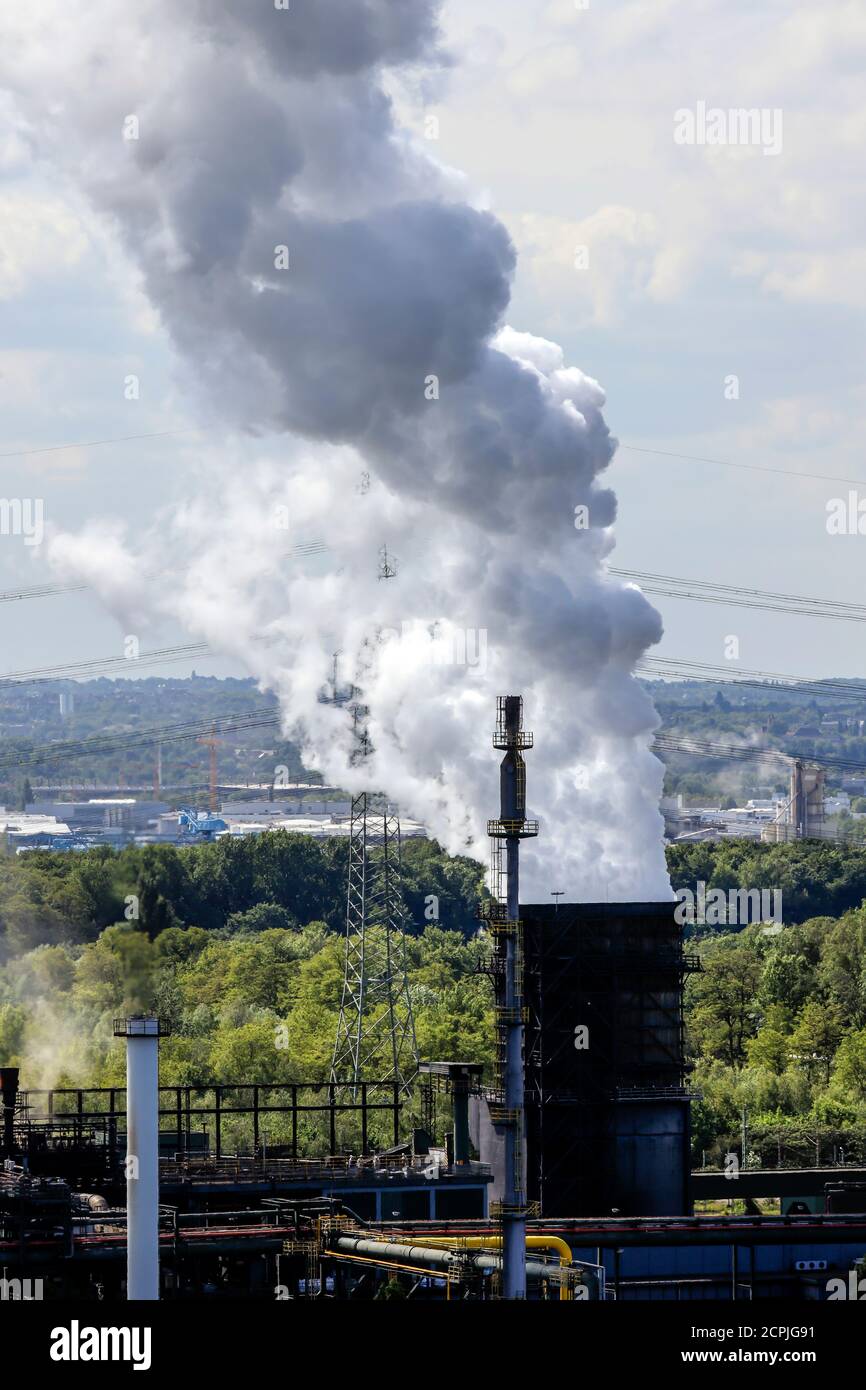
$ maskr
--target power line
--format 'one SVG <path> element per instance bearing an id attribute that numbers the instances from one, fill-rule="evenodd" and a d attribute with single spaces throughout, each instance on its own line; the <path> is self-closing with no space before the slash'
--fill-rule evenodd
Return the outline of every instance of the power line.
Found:
<path id="1" fill-rule="evenodd" d="M 18 601 L 30 598 L 48 597 L 63 593 L 79 592 L 89 589 L 89 585 L 82 583 L 65 585 L 57 584 L 50 584 L 10 590 L 0 591 L 0 602 L 7 602 Z"/>
<path id="2" fill-rule="evenodd" d="M 866 485 L 866 479 L 853 479 L 756 464 L 749 464 L 634 445 L 617 441 L 617 448 L 623 451 L 640 453 L 657 457 L 735 468 L 746 471 L 757 471 L 812 480 L 838 482 L 856 486 Z M 69 442 L 0 454 L 0 459 L 22 458 L 72 450 L 171 437 L 192 433 L 206 434 L 214 431 L 205 426 L 187 426 L 155 432 L 102 438 L 93 440 Z"/>
<path id="3" fill-rule="evenodd" d="M 186 427 L 156 432 L 59 444 L 0 454 L 0 459 L 15 459 L 85 448 L 168 437 L 188 433 L 201 432 L 194 425 Z"/>
<path id="4" fill-rule="evenodd" d="M 741 595 L 756 595 L 760 597 L 813 604 L 830 605 L 866 612 L 866 605 L 831 599 L 815 599 L 809 596 L 795 595 L 774 591 L 766 591 L 739 586 L 726 584 L 720 581 L 709 581 L 689 579 L 667 575 L 661 575 L 648 572 L 616 569 L 611 568 L 609 572 L 619 575 L 632 575 L 675 584 L 687 584 L 700 588 L 716 591 L 723 591 Z"/>
<path id="5" fill-rule="evenodd" d="M 686 591 L 671 590 L 642 583 L 641 588 L 644 593 L 680 599 L 689 599 L 717 605 L 775 612 L 792 615 L 801 615 L 857 622 L 866 622 L 866 613 L 858 615 L 834 611 L 826 611 L 816 608 L 787 605 L 776 605 L 764 602 L 738 600 L 732 597 L 690 593 Z"/>
<path id="6" fill-rule="evenodd" d="M 709 581 L 693 580 L 639 571 L 608 567 L 608 573 L 638 584 L 643 592 L 710 603 L 858 622 L 866 622 L 866 606 L 837 600 L 822 599 L 746 588 Z"/>
<path id="7" fill-rule="evenodd" d="M 12 672 L 0 677 L 0 689 L 50 682 L 67 679 L 93 679 L 116 669 L 171 663 L 196 657 L 207 657 L 215 655 L 206 643 L 198 643 L 158 649 L 142 653 L 136 658 L 121 656 L 100 658 L 54 667 L 37 668 L 27 671 Z"/>
<path id="8" fill-rule="evenodd" d="M 666 751 L 689 754 L 693 756 L 708 756 L 729 759 L 767 759 L 788 762 L 794 761 L 798 755 L 794 754 L 785 754 L 781 750 L 756 748 L 752 745 L 732 745 L 685 735 L 678 737 L 674 734 L 661 731 L 654 735 L 654 745 Z"/>
<path id="9" fill-rule="evenodd" d="M 727 684 L 763 689 L 770 686 L 770 692 L 819 695 L 826 698 L 866 700 L 866 677 L 860 684 L 841 680 L 801 677 L 773 672 L 740 668 L 733 673 L 730 666 L 720 666 L 676 658 L 644 657 L 636 665 L 636 671 L 654 674 L 670 679 L 701 680 L 709 684 Z"/>
<path id="10" fill-rule="evenodd" d="M 858 486 L 866 486 L 866 479 L 853 479 L 762 465 L 738 463 L 730 460 L 724 460 L 626 444 L 619 442 L 618 448 L 625 451 L 647 454 L 660 457 L 727 467 L 748 471 L 756 471 L 824 482 L 835 482 Z"/>
<path id="11" fill-rule="evenodd" d="M 866 761 L 862 760 L 810 754 L 799 752 L 786 752 L 778 749 L 760 748 L 753 745 L 730 745 L 686 735 L 679 736 L 661 731 L 654 736 L 654 744 L 662 750 L 696 756 L 718 757 L 733 760 L 739 759 L 772 760 L 790 763 L 794 761 L 817 762 L 823 766 L 845 770 L 866 771 Z"/>
<path id="12" fill-rule="evenodd" d="M 753 589 L 710 581 L 697 580 L 608 566 L 607 573 L 639 585 L 644 592 L 723 605 L 860 622 L 866 621 L 866 605 L 837 600 L 812 598 L 806 596 Z M 37 586 L 0 591 L 0 603 L 89 590 L 93 587 L 82 583 Z M 329 548 L 325 541 L 315 540 L 297 545 L 283 553 L 288 556 L 306 557 L 326 552 Z"/>
<path id="13" fill-rule="evenodd" d="M 204 643 L 191 643 L 146 651 L 133 658 L 124 655 L 89 659 L 81 662 L 9 673 L 0 677 L 0 689 L 75 679 L 94 679 L 114 670 L 184 661 L 196 657 L 208 659 L 222 655 Z M 269 634 L 253 634 L 249 640 L 255 644 L 272 645 L 279 639 Z"/>
<path id="14" fill-rule="evenodd" d="M 124 655 L 90 659 L 80 662 L 8 673 L 0 677 L 0 689 L 65 680 L 82 679 L 94 679 L 114 670 L 171 663 L 188 660 L 194 657 L 208 659 L 219 657 L 224 654 L 213 650 L 207 643 L 191 643 L 150 650 L 132 658 Z M 273 645 L 280 639 L 270 634 L 253 634 L 249 640 L 255 644 Z"/>

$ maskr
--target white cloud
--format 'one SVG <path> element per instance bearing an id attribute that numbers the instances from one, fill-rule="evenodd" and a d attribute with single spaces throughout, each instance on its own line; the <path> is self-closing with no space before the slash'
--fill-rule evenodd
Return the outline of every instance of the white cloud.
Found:
<path id="1" fill-rule="evenodd" d="M 676 265 L 663 245 L 657 219 L 651 214 L 620 205 L 605 205 L 587 218 L 573 221 L 527 213 L 505 218 L 536 291 L 544 302 L 560 302 L 564 314 L 578 314 L 583 321 L 609 326 L 619 322 L 636 297 L 666 297 L 676 282 Z"/>
<path id="2" fill-rule="evenodd" d="M 509 41 L 483 70 L 455 71 L 448 120 L 461 134 L 447 154 L 484 173 L 524 252 L 518 274 L 554 325 L 572 311 L 580 322 L 617 323 L 623 306 L 688 300 L 702 272 L 717 284 L 739 279 L 745 257 L 772 253 L 774 270 L 756 283 L 761 292 L 829 306 L 846 301 L 840 289 L 849 276 L 863 277 L 855 248 L 866 242 L 866 204 L 858 171 L 866 130 L 866 89 L 859 75 L 866 41 L 866 9 L 860 4 L 800 7 L 793 12 L 775 0 L 666 0 L 662 3 L 574 6 L 571 0 L 540 0 L 527 4 L 500 0 L 499 24 Z M 772 160 L 753 147 L 681 147 L 673 142 L 674 111 L 702 102 L 719 107 L 783 110 L 783 150 Z M 594 285 L 572 282 L 565 269 L 569 239 L 587 224 L 600 232 L 613 207 L 633 210 L 638 222 L 605 228 L 605 264 Z M 457 33 L 461 22 L 452 4 L 446 11 Z"/>
<path id="3" fill-rule="evenodd" d="M 70 208 L 61 201 L 13 187 L 0 190 L 0 298 L 11 298 L 24 292 L 33 282 L 78 264 L 87 251 L 88 239 L 81 224 Z"/>
<path id="4" fill-rule="evenodd" d="M 736 263 L 735 270 L 740 276 L 752 278 L 766 293 L 776 295 L 789 302 L 866 307 L 866 249 L 852 248 L 825 252 L 747 253 Z"/>

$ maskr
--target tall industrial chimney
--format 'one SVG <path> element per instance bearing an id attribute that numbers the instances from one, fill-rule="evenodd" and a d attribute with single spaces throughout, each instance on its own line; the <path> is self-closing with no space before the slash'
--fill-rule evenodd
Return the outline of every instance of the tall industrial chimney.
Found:
<path id="1" fill-rule="evenodd" d="M 159 1095 L 158 1054 L 159 1038 L 169 1032 L 165 1022 L 154 1016 L 136 1015 L 123 1020 L 115 1020 L 114 1035 L 127 1038 L 127 1137 L 126 1160 L 127 1193 L 127 1301 L 157 1301 L 159 1297 Z"/>
<path id="2" fill-rule="evenodd" d="M 522 696 L 499 696 L 497 725 L 492 744 L 505 752 L 500 769 L 500 818 L 487 824 L 493 843 L 493 901 L 487 918 L 498 941 L 498 957 L 502 967 L 498 982 L 496 1019 L 499 1041 L 501 1102 L 490 1106 L 491 1119 L 504 1133 L 504 1181 L 500 1212 L 503 1228 L 503 1298 L 524 1300 L 526 1293 L 526 1193 L 524 1167 L 524 1042 L 523 955 L 519 900 L 519 840 L 538 834 L 537 822 L 526 821 L 526 775 L 521 751 L 532 747 L 533 737 L 522 729 Z M 500 855 L 503 841 L 506 853 L 504 873 Z"/>

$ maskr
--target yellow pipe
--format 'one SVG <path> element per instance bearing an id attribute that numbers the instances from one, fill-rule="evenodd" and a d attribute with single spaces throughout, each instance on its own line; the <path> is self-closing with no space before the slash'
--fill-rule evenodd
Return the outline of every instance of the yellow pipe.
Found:
<path id="1" fill-rule="evenodd" d="M 413 1235 L 412 1244 L 419 1246 L 474 1249 L 492 1247 L 501 1249 L 502 1237 L 497 1235 L 468 1237 L 417 1237 Z M 571 1248 L 564 1239 L 551 1235 L 526 1235 L 526 1246 L 530 1249 L 549 1249 L 558 1253 L 560 1268 L 570 1267 L 573 1261 Z M 573 1301 L 572 1289 L 563 1283 L 560 1287 L 560 1301 Z"/>
<path id="2" fill-rule="evenodd" d="M 450 1289 L 451 1279 L 449 1274 L 444 1271 L 440 1273 L 427 1267 L 408 1265 L 396 1261 L 381 1259 L 371 1256 L 361 1256 L 344 1252 L 336 1252 L 332 1250 L 325 1251 L 327 1257 L 342 1261 L 344 1260 L 362 1263 L 378 1268 L 399 1270 L 416 1274 L 423 1277 L 437 1279 L 446 1283 L 447 1289 L 446 1297 L 450 1300 Z"/>

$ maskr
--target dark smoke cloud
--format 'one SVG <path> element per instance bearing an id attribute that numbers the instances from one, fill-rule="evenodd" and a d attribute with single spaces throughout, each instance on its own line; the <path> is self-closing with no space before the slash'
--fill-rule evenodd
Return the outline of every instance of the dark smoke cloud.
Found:
<path id="1" fill-rule="evenodd" d="M 191 9 L 202 33 L 210 32 L 231 48 L 238 43 L 245 46 L 253 40 L 280 73 L 309 79 L 323 73 L 350 75 L 380 64 L 396 65 L 431 56 L 435 49 L 440 0 L 326 0 L 290 0 L 285 9 L 277 9 L 273 0 L 197 0 Z"/>

